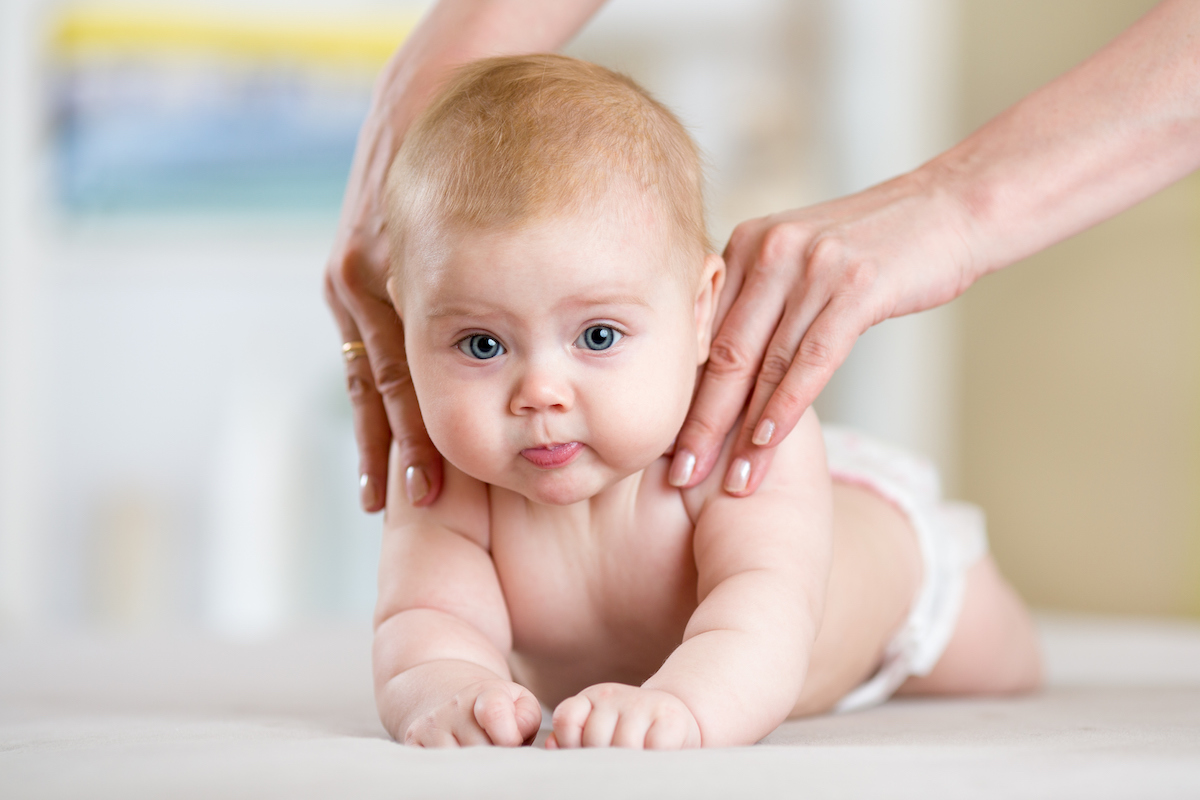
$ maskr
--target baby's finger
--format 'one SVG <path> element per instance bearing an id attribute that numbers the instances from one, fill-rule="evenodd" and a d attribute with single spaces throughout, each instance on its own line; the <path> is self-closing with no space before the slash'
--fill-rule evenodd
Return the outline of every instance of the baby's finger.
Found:
<path id="1" fill-rule="evenodd" d="M 492 744 L 512 747 L 519 746 L 525 738 L 518 728 L 515 705 L 510 695 L 502 689 L 496 687 L 484 691 L 477 696 L 474 703 L 473 712 L 476 721 L 486 734 Z"/>
<path id="2" fill-rule="evenodd" d="M 460 715 L 452 725 L 451 732 L 459 746 L 465 747 L 474 746 L 487 746 L 493 743 L 486 731 L 478 724 L 472 715 Z"/>
<path id="3" fill-rule="evenodd" d="M 621 714 L 612 734 L 612 746 L 617 747 L 640 749 L 644 749 L 647 732 L 652 720 L 649 714 L 635 711 L 627 711 Z"/>
<path id="4" fill-rule="evenodd" d="M 541 726 L 542 716 L 541 706 L 537 700 L 530 692 L 522 689 L 515 702 L 515 715 L 517 727 L 522 739 L 522 743 L 531 743 L 536 736 Z"/>
<path id="5" fill-rule="evenodd" d="M 645 733 L 644 742 L 644 748 L 658 750 L 679 749 L 685 746 L 688 731 L 686 723 L 683 719 L 675 716 L 660 716 L 654 720 Z"/>
<path id="6" fill-rule="evenodd" d="M 592 703 L 586 696 L 576 695 L 561 702 L 555 710 L 552 717 L 553 731 L 557 746 L 561 748 L 577 748 L 582 746 L 582 736 L 585 725 L 592 710 Z"/>
<path id="7" fill-rule="evenodd" d="M 406 736 L 405 744 L 415 746 L 431 748 L 437 747 L 452 748 L 459 747 L 459 742 L 451 732 L 442 728 L 426 727 L 416 731 L 412 737 Z"/>
<path id="8" fill-rule="evenodd" d="M 608 747 L 612 745 L 614 732 L 619 719 L 619 713 L 612 705 L 594 706 L 584 726 L 581 739 L 582 747 Z"/>

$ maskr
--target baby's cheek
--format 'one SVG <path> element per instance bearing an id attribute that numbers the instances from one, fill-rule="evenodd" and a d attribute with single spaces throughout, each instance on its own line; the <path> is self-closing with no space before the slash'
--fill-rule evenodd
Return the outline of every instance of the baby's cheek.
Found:
<path id="1" fill-rule="evenodd" d="M 615 448 L 625 452 L 622 461 L 630 462 L 626 466 L 639 469 L 660 456 L 676 436 L 686 415 L 691 396 L 690 379 L 686 374 L 676 375 L 679 371 L 675 364 L 658 364 L 655 368 L 642 371 L 621 386 L 619 392 L 615 392 L 609 407 L 607 430 Z"/>
<path id="2" fill-rule="evenodd" d="M 456 402 L 457 398 L 452 395 L 422 405 L 422 414 L 431 439 L 441 454 L 456 467 L 472 477 L 487 481 L 495 444 L 494 440 L 499 434 L 499 422 L 490 419 L 477 402 Z"/>

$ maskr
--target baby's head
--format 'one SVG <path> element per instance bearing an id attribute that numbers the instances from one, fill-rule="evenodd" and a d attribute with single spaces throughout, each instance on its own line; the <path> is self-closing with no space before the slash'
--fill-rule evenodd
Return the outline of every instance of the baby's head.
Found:
<path id="1" fill-rule="evenodd" d="M 463 69 L 411 128 L 389 174 L 388 223 L 394 261 L 388 288 L 404 324 L 408 361 L 423 417 L 434 443 L 451 464 L 480 480 L 519 492 L 538 503 L 565 504 L 585 499 L 658 459 L 677 434 L 691 400 L 697 367 L 706 357 L 712 319 L 725 270 L 719 257 L 709 252 L 704 225 L 701 169 L 697 150 L 678 120 L 630 80 L 600 67 L 560 56 L 540 55 L 483 60 Z"/>

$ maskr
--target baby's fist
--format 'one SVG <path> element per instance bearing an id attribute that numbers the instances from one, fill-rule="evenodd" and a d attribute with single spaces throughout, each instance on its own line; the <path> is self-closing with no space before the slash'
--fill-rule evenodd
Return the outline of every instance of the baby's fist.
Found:
<path id="1" fill-rule="evenodd" d="M 467 686 L 447 701 L 412 722 L 403 736 L 405 744 L 428 747 L 448 747 L 482 745 L 518 746 L 533 740 L 540 726 L 541 712 L 539 703 L 529 691 L 518 684 L 497 679 L 481 681 Z"/>
<path id="2" fill-rule="evenodd" d="M 695 717 L 680 699 L 666 692 L 614 683 L 594 685 L 558 704 L 553 716 L 553 732 L 546 742 L 548 748 L 601 747 L 607 746 L 654 749 L 676 749 L 701 746 L 701 733 Z"/>

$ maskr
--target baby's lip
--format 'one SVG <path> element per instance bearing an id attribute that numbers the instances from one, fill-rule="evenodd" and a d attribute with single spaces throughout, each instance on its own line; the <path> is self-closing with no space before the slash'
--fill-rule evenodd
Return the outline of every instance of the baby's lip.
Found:
<path id="1" fill-rule="evenodd" d="M 523 449 L 520 454 L 535 466 L 545 469 L 553 469 L 567 465 L 581 452 L 583 445 L 579 442 L 570 442 L 559 444 L 553 444 Z"/>

